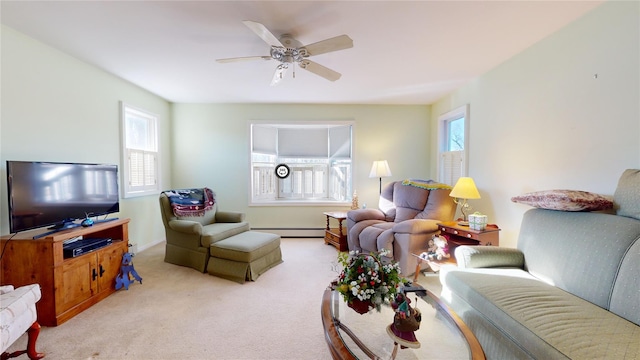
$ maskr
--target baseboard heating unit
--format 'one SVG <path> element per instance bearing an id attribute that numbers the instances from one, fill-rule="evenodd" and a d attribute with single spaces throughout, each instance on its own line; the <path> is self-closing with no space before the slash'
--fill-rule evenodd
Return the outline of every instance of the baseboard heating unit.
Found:
<path id="1" fill-rule="evenodd" d="M 69 243 L 63 244 L 63 258 L 70 258 L 79 256 L 95 250 L 111 244 L 113 240 L 110 238 L 86 238 L 78 240 Z"/>

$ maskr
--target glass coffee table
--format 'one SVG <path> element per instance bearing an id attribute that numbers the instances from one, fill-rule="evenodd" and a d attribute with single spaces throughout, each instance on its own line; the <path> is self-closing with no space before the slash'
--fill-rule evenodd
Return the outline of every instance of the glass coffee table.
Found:
<path id="1" fill-rule="evenodd" d="M 434 294 L 424 288 L 414 292 L 407 292 L 407 296 L 411 299 L 411 306 L 417 307 L 422 314 L 420 328 L 414 333 L 420 344 L 420 348 L 403 348 L 393 340 L 387 332 L 387 326 L 393 322 L 394 310 L 389 306 L 383 306 L 381 312 L 374 310 L 362 315 L 347 306 L 339 292 L 332 290 L 330 286 L 324 292 L 321 311 L 326 340 L 332 355 L 333 359 L 461 359 L 485 360 L 485 355 L 477 339 L 460 318 Z"/>

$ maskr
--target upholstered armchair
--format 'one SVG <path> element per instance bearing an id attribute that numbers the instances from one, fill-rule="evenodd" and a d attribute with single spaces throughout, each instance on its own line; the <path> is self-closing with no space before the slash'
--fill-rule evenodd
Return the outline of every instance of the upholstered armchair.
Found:
<path id="1" fill-rule="evenodd" d="M 347 240 L 349 249 L 364 252 L 378 252 L 385 248 L 391 257 L 399 263 L 403 276 L 409 276 L 415 272 L 417 261 L 416 257 L 410 254 L 419 254 L 427 250 L 429 240 L 435 234 L 439 233 L 437 222 L 450 221 L 455 217 L 456 204 L 449 195 L 451 187 L 428 180 L 406 180 L 392 182 L 384 187 L 380 196 L 378 209 L 359 209 L 348 211 L 347 216 Z"/>
<path id="2" fill-rule="evenodd" d="M 40 326 L 37 319 L 36 303 L 41 299 L 41 292 L 39 284 L 31 284 L 15 288 L 11 285 L 0 286 L 0 307 L 1 357 L 3 359 L 15 357 L 26 353 L 31 360 L 42 359 L 45 355 L 36 351 L 36 341 L 40 332 Z M 16 340 L 22 336 L 26 332 L 28 335 L 27 350 L 21 350 L 10 353 L 5 352 Z"/>
<path id="3" fill-rule="evenodd" d="M 198 215 L 178 216 L 167 195 L 178 190 L 174 190 L 161 193 L 159 198 L 161 213 L 166 235 L 166 243 L 165 262 L 193 268 L 205 273 L 210 255 L 210 246 L 214 243 L 240 233 L 250 230 L 250 224 L 246 222 L 244 213 L 229 211 L 219 211 L 217 202 L 213 199 L 213 204 L 202 211 Z"/>

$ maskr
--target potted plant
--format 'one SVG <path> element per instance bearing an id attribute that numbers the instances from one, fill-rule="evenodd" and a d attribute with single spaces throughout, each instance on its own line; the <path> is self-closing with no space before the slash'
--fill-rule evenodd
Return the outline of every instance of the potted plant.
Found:
<path id="1" fill-rule="evenodd" d="M 398 292 L 398 287 L 406 281 L 400 274 L 400 268 L 397 262 L 382 259 L 387 255 L 386 249 L 380 252 L 367 254 L 355 252 L 342 252 L 338 254 L 338 261 L 343 267 L 336 282 L 335 288 L 342 296 L 346 303 L 358 313 L 363 314 L 373 309 L 380 310 L 382 304 L 388 304 L 395 299 L 395 296 Z"/>

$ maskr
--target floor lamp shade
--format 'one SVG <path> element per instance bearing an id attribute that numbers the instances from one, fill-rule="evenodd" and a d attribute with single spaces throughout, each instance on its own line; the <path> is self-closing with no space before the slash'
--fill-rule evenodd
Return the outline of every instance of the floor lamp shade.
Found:
<path id="1" fill-rule="evenodd" d="M 381 192 L 381 178 L 384 177 L 388 177 L 392 176 L 389 166 L 386 160 L 383 160 L 379 161 L 374 161 L 369 175 L 370 178 L 379 178 L 380 188 L 380 194 Z"/>

